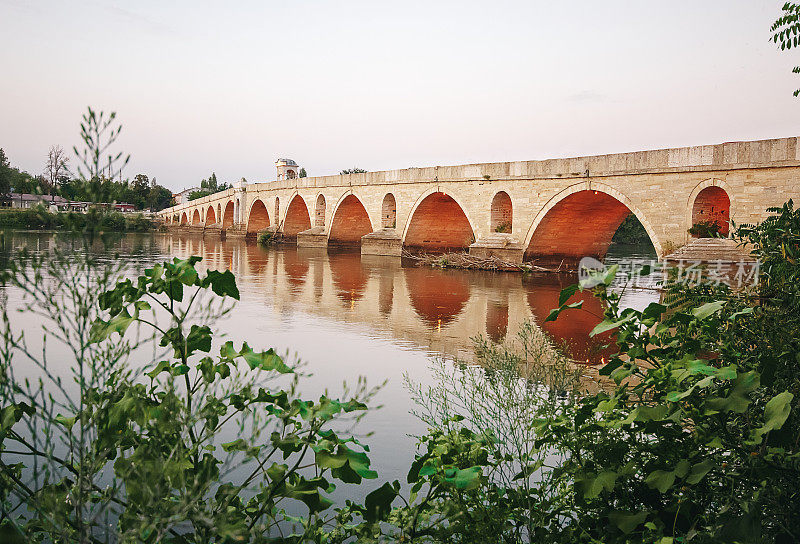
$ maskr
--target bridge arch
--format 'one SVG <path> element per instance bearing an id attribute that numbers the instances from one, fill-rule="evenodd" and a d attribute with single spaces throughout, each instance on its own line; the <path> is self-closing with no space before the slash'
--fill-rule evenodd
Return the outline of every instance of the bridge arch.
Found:
<path id="1" fill-rule="evenodd" d="M 258 232 L 270 226 L 270 218 L 266 207 L 261 199 L 256 199 L 251 205 L 248 215 L 246 230 L 246 232 L 251 233 Z"/>
<path id="2" fill-rule="evenodd" d="M 466 208 L 452 195 L 435 188 L 422 194 L 415 203 L 408 217 L 402 237 L 404 247 L 409 247 L 439 251 L 451 249 L 465 249 L 474 242 L 476 229 L 466 213 Z"/>
<path id="3" fill-rule="evenodd" d="M 315 210 L 314 227 L 319 226 L 324 227 L 325 225 L 326 200 L 323 194 L 320 193 L 317 197 L 315 205 Z"/>
<path id="4" fill-rule="evenodd" d="M 201 222 L 201 218 L 199 209 L 195 208 L 194 212 L 192 216 L 192 225 L 199 225 Z"/>
<path id="5" fill-rule="evenodd" d="M 396 200 L 393 193 L 387 193 L 384 197 L 382 203 L 382 209 L 381 216 L 382 228 L 396 228 Z"/>
<path id="6" fill-rule="evenodd" d="M 525 258 L 542 257 L 556 261 L 576 261 L 585 256 L 600 258 L 604 256 L 618 227 L 631 212 L 637 217 L 645 229 L 658 257 L 663 257 L 661 242 L 657 237 L 651 223 L 639 208 L 635 206 L 627 196 L 607 185 L 601 183 L 585 181 L 565 188 L 549 200 L 537 214 L 527 234 L 525 242 Z"/>
<path id="7" fill-rule="evenodd" d="M 283 233 L 285 237 L 295 237 L 298 233 L 311 228 L 311 221 L 307 206 L 304 200 L 299 194 L 295 193 L 291 199 L 284 214 L 283 229 Z"/>
<path id="8" fill-rule="evenodd" d="M 359 198 L 351 192 L 343 195 L 337 203 L 332 213 L 332 219 L 328 235 L 329 242 L 337 245 L 360 246 L 361 237 L 374 231 L 370 219 L 365 207 Z"/>
<path id="9" fill-rule="evenodd" d="M 506 191 L 498 191 L 492 199 L 490 214 L 490 232 L 501 232 L 512 233 L 513 223 L 513 206 L 511 198 Z"/>
<path id="10" fill-rule="evenodd" d="M 710 179 L 701 182 L 694 188 L 687 201 L 686 214 L 686 231 L 699 221 L 716 221 L 721 225 L 720 233 L 726 237 L 729 233 L 729 223 L 732 212 L 732 189 L 721 179 Z"/>
<path id="11" fill-rule="evenodd" d="M 187 213 L 188 212 L 184 211 L 181 216 L 180 224 L 183 225 L 188 224 L 188 220 Z"/>
<path id="12" fill-rule="evenodd" d="M 234 204 L 232 200 L 229 200 L 226 205 L 222 217 L 222 228 L 231 228 L 234 223 Z"/>
<path id="13" fill-rule="evenodd" d="M 213 205 L 210 205 L 207 210 L 206 213 L 206 223 L 209 224 L 215 224 L 217 223 L 215 210 Z"/>

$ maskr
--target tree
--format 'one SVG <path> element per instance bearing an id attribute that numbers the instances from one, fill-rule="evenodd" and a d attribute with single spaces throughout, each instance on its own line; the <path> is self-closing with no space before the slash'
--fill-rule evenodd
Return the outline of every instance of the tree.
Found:
<path id="1" fill-rule="evenodd" d="M 84 167 L 78 166 L 78 173 L 83 179 L 91 181 L 99 181 L 101 177 L 111 180 L 120 175 L 130 159 L 130 154 L 123 158 L 123 152 L 114 153 L 108 151 L 117 139 L 122 129 L 121 125 L 113 125 L 117 112 L 112 112 L 107 117 L 103 111 L 98 113 L 88 106 L 88 112 L 83 115 L 80 135 L 85 147 L 80 152 L 75 145 L 73 151 Z"/>
<path id="2" fill-rule="evenodd" d="M 6 203 L 10 200 L 11 178 L 10 163 L 3 149 L 0 147 L 0 201 Z"/>
<path id="3" fill-rule="evenodd" d="M 63 149 L 57 145 L 52 145 L 49 150 L 43 179 L 44 185 L 43 189 L 46 189 L 47 193 L 52 196 L 54 191 L 57 187 L 61 178 L 65 177 L 68 173 L 68 158 Z"/>
<path id="4" fill-rule="evenodd" d="M 169 207 L 172 203 L 172 194 L 170 190 L 155 183 L 155 178 L 153 184 L 148 194 L 146 202 L 147 207 L 152 211 L 158 211 Z"/>
<path id="5" fill-rule="evenodd" d="M 800 3 L 787 2 L 782 6 L 783 15 L 776 20 L 770 28 L 773 33 L 772 42 L 779 44 L 782 51 L 800 46 Z M 800 73 L 800 66 L 793 68 L 793 73 Z M 796 97 L 800 94 L 800 89 L 794 91 L 793 95 Z"/>
<path id="6" fill-rule="evenodd" d="M 229 189 L 233 185 L 226 183 L 219 183 L 216 176 L 213 171 L 211 175 L 208 179 L 202 179 L 200 186 L 202 192 L 206 192 L 207 194 L 211 194 Z"/>
<path id="7" fill-rule="evenodd" d="M 305 168 L 300 168 L 298 175 L 299 178 L 303 178 L 307 177 L 307 174 Z"/>
<path id="8" fill-rule="evenodd" d="M 340 171 L 340 175 L 352 174 L 359 173 L 365 173 L 368 171 L 367 170 L 357 167 L 352 167 L 354 168 L 344 169 Z"/>
<path id="9" fill-rule="evenodd" d="M 187 198 L 188 201 L 192 201 L 213 194 L 209 191 L 200 189 L 202 190 L 198 190 L 190 192 Z"/>

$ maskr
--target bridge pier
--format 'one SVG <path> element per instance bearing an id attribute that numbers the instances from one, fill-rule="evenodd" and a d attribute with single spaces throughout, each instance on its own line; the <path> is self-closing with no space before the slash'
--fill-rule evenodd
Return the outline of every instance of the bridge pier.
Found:
<path id="1" fill-rule="evenodd" d="M 403 247 L 402 240 L 400 236 L 394 228 L 384 228 L 365 235 L 361 237 L 361 255 L 401 256 Z"/>
<path id="2" fill-rule="evenodd" d="M 522 264 L 525 247 L 514 237 L 510 234 L 504 233 L 493 233 L 477 241 L 469 246 L 469 254 L 482 258 L 488 258 L 493 256 L 499 259 L 517 264 Z"/>
<path id="3" fill-rule="evenodd" d="M 323 226 L 317 226 L 304 231 L 297 233 L 297 247 L 316 248 L 326 248 L 328 244 L 327 235 Z"/>

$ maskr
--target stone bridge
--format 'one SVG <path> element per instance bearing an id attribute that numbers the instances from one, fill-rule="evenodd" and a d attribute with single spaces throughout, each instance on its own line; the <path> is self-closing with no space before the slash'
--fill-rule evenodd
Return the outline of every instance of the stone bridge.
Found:
<path id="1" fill-rule="evenodd" d="M 231 189 L 158 212 L 168 226 L 224 235 L 254 236 L 264 229 L 278 232 L 301 247 L 360 246 L 362 254 L 399 255 L 403 248 L 426 251 L 466 250 L 482 256 L 495 255 L 508 260 L 571 261 L 584 256 L 603 257 L 620 223 L 632 212 L 643 224 L 659 258 L 689 241 L 688 229 L 699 221 L 714 221 L 727 234 L 729 219 L 738 224 L 758 222 L 767 216 L 766 208 L 800 197 L 800 146 L 796 137 L 573 158 L 417 168 L 343 175 L 300 178 L 250 184 L 240 183 Z"/>

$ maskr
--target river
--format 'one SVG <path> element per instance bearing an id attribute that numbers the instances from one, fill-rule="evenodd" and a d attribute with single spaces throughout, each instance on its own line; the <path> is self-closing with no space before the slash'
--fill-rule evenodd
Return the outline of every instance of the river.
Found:
<path id="1" fill-rule="evenodd" d="M 518 273 L 424 268 L 389 257 L 362 256 L 358 253 L 282 247 L 266 249 L 244 240 L 212 240 L 194 235 L 156 234 L 128 234 L 107 245 L 95 244 L 94 250 L 101 259 L 121 259 L 137 270 L 174 257 L 202 256 L 204 266 L 216 269 L 230 269 L 236 276 L 242 299 L 232 313 L 217 324 L 217 330 L 236 343 L 247 341 L 253 348 L 272 348 L 304 362 L 310 375 L 300 383 L 303 395 L 313 399 L 327 389 L 335 396 L 344 381 L 353 384 L 363 375 L 372 386 L 387 381 L 375 400 L 382 407 L 369 413 L 358 428 L 372 448 L 370 456 L 381 481 L 403 478 L 413 457 L 415 435 L 425 431 L 421 423 L 411 412 L 414 406 L 404 385 L 404 377 L 424 383 L 430 380 L 430 360 L 440 357 L 470 359 L 473 336 L 484 335 L 499 343 L 515 335 L 522 321 L 531 319 L 538 323 L 578 361 L 599 362 L 605 350 L 587 337 L 603 312 L 596 299 L 585 297 L 583 309 L 566 313 L 555 322 L 543 323 L 550 310 L 557 306 L 560 290 L 576 281 L 576 277 L 550 274 L 524 275 Z M 59 241 L 53 234 L 30 232 L 5 232 L 3 243 L 5 257 L 25 247 L 35 252 L 50 251 Z M 619 247 L 609 253 L 606 262 L 655 257 L 650 248 Z M 657 290 L 649 289 L 626 290 L 623 304 L 640 308 L 659 298 Z M 16 313 L 11 316 L 14 326 L 29 332 L 39 328 L 36 316 Z M 10 310 L 20 304 L 20 294 L 6 285 L 2 295 Z M 587 374 L 592 374 L 596 367 L 587 366 Z"/>

